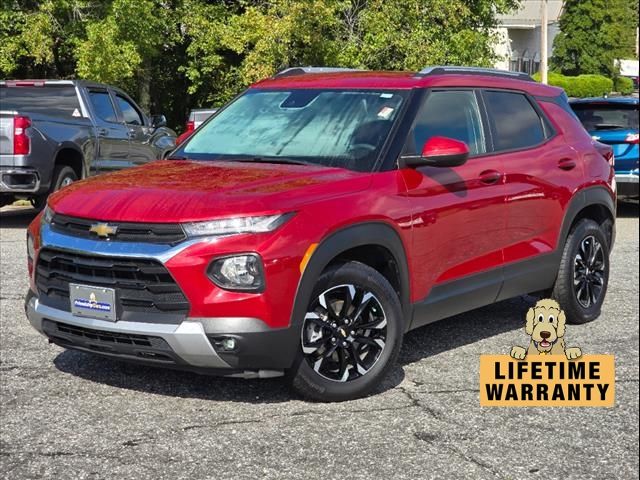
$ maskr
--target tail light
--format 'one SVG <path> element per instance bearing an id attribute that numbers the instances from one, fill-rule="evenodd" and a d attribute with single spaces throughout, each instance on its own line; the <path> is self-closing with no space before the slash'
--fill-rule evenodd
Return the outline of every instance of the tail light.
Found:
<path id="1" fill-rule="evenodd" d="M 639 140 L 639 134 L 637 133 L 629 133 L 626 138 L 625 141 L 627 143 L 636 144 L 640 143 Z"/>
<path id="2" fill-rule="evenodd" d="M 615 164 L 615 158 L 612 146 L 596 141 L 593 141 L 593 145 L 596 149 L 602 156 L 610 165 L 613 168 Z"/>
<path id="3" fill-rule="evenodd" d="M 14 119 L 13 144 L 13 151 L 15 155 L 24 155 L 29 153 L 30 149 L 30 140 L 26 133 L 26 129 L 31 126 L 31 122 L 29 118 L 24 116 L 16 116 Z"/>
<path id="4" fill-rule="evenodd" d="M 188 121 L 186 125 L 186 132 L 190 132 L 195 130 L 195 122 L 193 121 Z"/>

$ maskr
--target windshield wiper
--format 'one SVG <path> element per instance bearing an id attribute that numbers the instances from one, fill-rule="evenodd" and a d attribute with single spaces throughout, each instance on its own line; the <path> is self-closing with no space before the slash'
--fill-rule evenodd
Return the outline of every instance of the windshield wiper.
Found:
<path id="1" fill-rule="evenodd" d="M 285 157 L 267 157 L 255 156 L 251 157 L 236 159 L 222 159 L 225 161 L 232 161 L 246 163 L 266 163 L 281 164 L 304 165 L 313 165 L 317 166 L 317 164 L 301 160 L 294 159 Z"/>
<path id="2" fill-rule="evenodd" d="M 621 129 L 625 130 L 630 128 L 626 126 L 622 125 L 605 123 L 601 123 L 603 124 L 599 124 L 595 125 L 595 129 L 598 130 L 606 130 Z"/>
<path id="3" fill-rule="evenodd" d="M 176 156 L 171 156 L 165 158 L 168 160 L 188 160 L 190 159 L 185 156 L 181 156 L 180 155 Z"/>

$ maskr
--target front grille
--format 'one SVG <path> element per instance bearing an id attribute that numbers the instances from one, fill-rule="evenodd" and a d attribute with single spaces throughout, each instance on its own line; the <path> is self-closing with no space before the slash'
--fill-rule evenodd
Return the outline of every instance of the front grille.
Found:
<path id="1" fill-rule="evenodd" d="M 188 313 L 189 303 L 179 287 L 165 267 L 158 261 L 151 259 L 123 258 L 102 257 L 69 253 L 45 247 L 39 254 L 36 269 L 36 283 L 42 304 L 70 311 L 69 294 L 69 283 L 112 288 L 116 290 L 116 307 L 119 315 L 129 312 L 138 312 L 150 314 L 170 313 L 184 316 Z"/>
<path id="2" fill-rule="evenodd" d="M 133 357 L 156 362 L 176 362 L 175 354 L 170 346 L 163 338 L 152 336 L 113 332 L 76 326 L 44 319 L 42 326 L 44 332 L 53 342 L 64 347 L 79 349 L 131 358 Z"/>
<path id="3" fill-rule="evenodd" d="M 55 214 L 52 219 L 51 224 L 52 230 L 60 233 L 99 240 L 106 240 L 168 244 L 176 244 L 186 239 L 186 236 L 180 224 L 146 223 L 118 222 L 107 222 L 109 226 L 116 227 L 116 232 L 108 237 L 99 237 L 96 233 L 90 232 L 90 228 L 97 223 L 105 223 L 94 220 L 65 216 L 66 215 Z"/>

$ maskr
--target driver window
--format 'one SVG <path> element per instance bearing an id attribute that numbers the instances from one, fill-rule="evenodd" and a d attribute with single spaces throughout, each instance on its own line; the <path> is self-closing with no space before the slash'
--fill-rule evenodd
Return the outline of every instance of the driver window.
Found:
<path id="1" fill-rule="evenodd" d="M 451 90 L 453 91 L 436 91 L 429 93 L 417 116 L 405 150 L 409 154 L 419 154 L 425 142 L 433 136 L 443 136 L 462 141 L 468 145 L 471 156 L 487 152 L 480 111 L 476 96 L 473 91 Z"/>
<path id="2" fill-rule="evenodd" d="M 143 125 L 143 121 L 141 116 L 139 112 L 132 106 L 130 102 L 121 96 L 117 95 L 116 97 L 118 105 L 122 113 L 125 123 L 132 125 Z"/>

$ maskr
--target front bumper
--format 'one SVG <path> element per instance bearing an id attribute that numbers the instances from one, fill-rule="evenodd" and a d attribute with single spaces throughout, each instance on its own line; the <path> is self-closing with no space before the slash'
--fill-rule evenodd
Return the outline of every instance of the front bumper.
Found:
<path id="1" fill-rule="evenodd" d="M 177 325 L 127 321 L 114 322 L 74 316 L 69 312 L 57 309 L 41 304 L 33 293 L 29 292 L 25 304 L 25 311 L 32 326 L 54 343 L 64 347 L 138 363 L 220 375 L 247 378 L 268 378 L 282 375 L 284 368 L 259 368 L 257 363 L 277 365 L 283 360 L 278 353 L 278 342 L 290 343 L 291 332 L 283 331 L 264 332 L 266 343 L 260 339 L 260 332 L 248 326 L 261 324 L 258 319 L 188 319 Z M 215 338 L 234 337 L 239 345 L 236 352 L 218 353 L 214 348 Z M 233 333 L 225 332 L 231 324 L 236 327 Z M 274 356 L 267 355 L 270 350 Z"/>
<path id="2" fill-rule="evenodd" d="M 639 175 L 632 173 L 616 173 L 615 177 L 617 188 L 618 196 L 623 197 L 635 197 L 639 196 Z"/>

